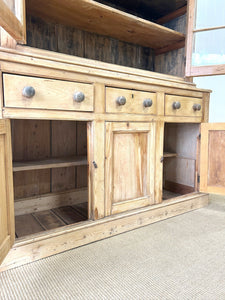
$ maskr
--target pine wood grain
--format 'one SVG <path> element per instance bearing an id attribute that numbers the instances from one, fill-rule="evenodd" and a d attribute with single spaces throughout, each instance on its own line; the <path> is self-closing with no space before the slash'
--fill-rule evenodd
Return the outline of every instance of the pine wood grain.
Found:
<path id="1" fill-rule="evenodd" d="M 129 42 L 156 49 L 180 40 L 184 40 L 184 35 L 159 25 L 123 12 L 113 8 L 91 0 L 80 0 L 75 2 L 67 1 L 62 2 L 58 0 L 45 1 L 41 0 L 37 1 L 29 0 L 27 4 L 28 13 L 59 23 L 76 27 L 84 30 L 119 39 L 120 40 Z M 75 13 L 76 19 L 74 16 Z"/>
<path id="2" fill-rule="evenodd" d="M 152 115 L 156 114 L 157 105 L 156 104 L 156 94 L 154 93 L 131 90 L 112 88 L 107 87 L 106 90 L 106 112 L 111 113 L 135 113 L 148 114 Z M 126 104 L 124 105 L 118 105 L 116 101 L 119 96 L 124 96 L 126 99 Z M 152 106 L 150 107 L 144 107 L 143 103 L 145 99 L 151 99 L 152 101 Z"/>
<path id="3" fill-rule="evenodd" d="M 75 156 L 76 154 L 77 137 L 76 136 L 76 121 L 54 121 L 54 119 L 51 123 L 51 149 L 52 157 L 54 158 L 66 156 L 66 157 Z M 77 186 L 75 185 L 76 179 L 76 171 L 75 167 L 65 167 L 63 168 L 51 169 L 51 182 L 52 192 L 60 192 L 66 190 L 74 189 Z"/>
<path id="4" fill-rule="evenodd" d="M 14 242 L 15 238 L 15 225 L 14 212 L 13 189 L 12 166 L 11 137 L 10 120 L 0 120 L 0 172 L 1 176 L 0 185 L 0 263 L 1 263 L 12 246 Z"/>
<path id="5" fill-rule="evenodd" d="M 44 229 L 41 225 L 35 218 L 32 214 L 25 214 L 27 215 L 23 215 L 17 216 L 15 217 L 15 221 L 16 233 L 17 237 L 20 237 L 44 231 Z"/>
<path id="6" fill-rule="evenodd" d="M 19 21 L 14 13 L 8 6 L 5 1 L 1 0 L 0 1 L 1 12 L 0 17 L 0 24 L 13 38 L 19 42 L 24 43 L 25 43 L 26 39 L 26 32 L 23 24 Z M 24 10 L 23 6 L 22 8 L 22 12 Z M 21 20 L 24 21 L 26 20 Z"/>
<path id="7" fill-rule="evenodd" d="M 190 116 L 197 117 L 202 116 L 203 112 L 202 114 L 203 107 L 202 109 L 202 99 L 197 98 L 185 97 L 173 95 L 166 95 L 165 98 L 165 115 L 174 116 Z M 175 102 L 180 102 L 181 106 L 179 109 L 173 109 L 173 103 Z M 200 104 L 201 106 L 201 110 L 199 111 L 194 111 L 193 106 L 195 104 Z"/>
<path id="8" fill-rule="evenodd" d="M 64 110 L 93 111 L 93 87 L 91 84 L 79 83 L 40 78 L 6 74 L 3 76 L 4 80 L 5 107 L 18 107 L 47 109 Z M 27 98 L 22 95 L 22 91 L 25 86 L 32 86 L 35 90 L 35 95 L 31 98 Z M 73 100 L 73 95 L 77 92 L 83 92 L 85 96 L 85 100 L 81 102 L 77 102 Z"/>
<path id="9" fill-rule="evenodd" d="M 87 203 L 88 201 L 88 193 L 87 188 L 83 188 L 81 189 L 75 189 L 61 192 L 51 193 L 46 194 L 42 195 L 41 194 L 33 197 L 29 197 L 17 199 L 15 199 L 14 208 L 15 206 L 15 215 L 22 215 L 35 212 L 46 210 L 63 206 L 71 206 L 79 204 L 81 204 L 81 208 L 83 203 Z"/>
<path id="10" fill-rule="evenodd" d="M 87 163 L 87 123 L 85 122 L 77 122 L 76 130 L 77 130 L 76 134 L 77 138 L 76 149 L 76 155 L 85 157 Z M 76 187 L 78 188 L 87 187 L 88 183 L 88 166 L 87 168 L 88 163 L 85 164 L 87 165 L 78 165 L 76 169 Z"/>
<path id="11" fill-rule="evenodd" d="M 78 29 L 70 26 L 66 26 L 62 24 L 56 24 L 51 22 L 47 22 L 40 18 L 33 16 L 27 15 L 27 30 L 28 34 L 27 45 L 36 48 L 50 50 L 61 53 L 69 54 L 75 56 L 88 58 L 92 62 L 92 60 L 98 60 L 98 62 L 107 62 L 113 64 L 139 68 L 140 69 L 153 70 L 153 58 L 154 54 L 152 49 L 138 45 L 125 43 L 110 37 L 103 36 Z M 31 49 L 35 52 L 35 48 Z M 74 60 L 74 57 L 70 58 Z"/>
<path id="12" fill-rule="evenodd" d="M 206 206 L 208 203 L 208 195 L 198 193 L 194 193 L 188 196 L 183 196 L 163 201 L 163 203 L 151 207 L 147 207 L 117 215 L 111 216 L 95 222 L 90 221 L 85 223 L 85 226 L 78 224 L 71 227 L 62 234 L 61 228 L 55 230 L 48 235 L 44 234 L 32 238 L 28 240 L 22 240 L 18 241 L 1 266 L 0 271 L 1 271 L 34 261 L 52 255 L 99 240 L 112 236 L 159 221 L 193 210 Z"/>
<path id="13" fill-rule="evenodd" d="M 43 211 L 34 213 L 32 214 L 33 216 L 40 224 L 45 230 L 48 230 L 60 227 L 66 225 L 53 211 L 49 210 L 45 211 Z"/>
<path id="14" fill-rule="evenodd" d="M 116 213 L 142 206 L 149 205 L 154 203 L 154 184 L 153 180 L 155 170 L 154 166 L 155 152 L 155 135 L 153 123 L 118 123 L 108 122 L 106 125 L 106 147 L 105 154 L 106 158 L 105 169 L 106 174 L 105 181 L 106 214 Z"/>
<path id="15" fill-rule="evenodd" d="M 22 161 L 25 162 L 30 161 L 50 159 L 50 121 L 42 120 L 11 120 L 12 126 L 12 143 L 13 161 L 18 164 Z M 46 169 L 47 170 L 37 170 L 23 171 L 18 173 L 14 173 L 14 189 L 15 199 L 38 195 L 39 194 L 50 193 L 50 170 Z"/>
<path id="16" fill-rule="evenodd" d="M 56 208 L 52 210 L 55 214 L 61 218 L 65 224 L 72 224 L 78 222 L 84 221 L 86 219 L 83 215 L 76 211 L 73 207 L 69 206 L 63 206 L 65 207 Z"/>
<path id="17" fill-rule="evenodd" d="M 225 130 L 221 129 L 222 130 L 210 130 L 208 134 L 209 134 L 208 141 L 209 141 L 208 146 L 208 178 L 208 185 L 211 186 L 215 186 L 224 187 L 225 189 L 225 159 L 224 161 L 225 155 Z"/>
<path id="18" fill-rule="evenodd" d="M 15 162 L 13 165 L 13 171 L 16 172 L 28 170 L 34 170 L 47 169 L 52 168 L 50 169 L 56 168 L 67 167 L 83 165 L 87 165 L 87 160 L 86 156 L 79 156 L 77 157 L 68 157 L 54 158 L 43 160 L 32 161 L 22 162 Z"/>

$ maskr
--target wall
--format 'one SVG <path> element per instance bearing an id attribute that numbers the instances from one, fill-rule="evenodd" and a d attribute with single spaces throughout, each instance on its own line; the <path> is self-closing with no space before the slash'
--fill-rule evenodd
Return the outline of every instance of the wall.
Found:
<path id="1" fill-rule="evenodd" d="M 225 91 L 224 87 L 225 79 L 225 75 L 215 75 L 213 76 L 208 76 L 196 77 L 195 76 L 194 81 L 200 89 L 201 88 L 211 89 L 212 91 L 210 98 L 209 115 L 209 122 L 225 122 Z"/>
<path id="2" fill-rule="evenodd" d="M 124 42 L 122 42 L 112 38 L 103 36 L 96 34 L 87 32 L 59 24 L 48 23 L 36 17 L 27 16 L 27 45 L 30 46 L 39 48 L 73 55 L 86 58 L 98 60 L 110 63 L 154 71 L 154 51 L 149 48 Z"/>

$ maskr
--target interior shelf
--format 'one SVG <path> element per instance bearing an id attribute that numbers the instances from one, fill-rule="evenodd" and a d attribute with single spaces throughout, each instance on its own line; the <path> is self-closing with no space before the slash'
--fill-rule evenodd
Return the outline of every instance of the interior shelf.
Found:
<path id="1" fill-rule="evenodd" d="M 183 34 L 146 20 L 140 18 L 92 0 L 78 0 L 74 1 L 66 0 L 63 1 L 59 0 L 26 0 L 27 13 L 46 19 L 45 20 L 70 26 L 90 32 L 94 32 L 98 34 L 112 37 L 123 41 L 141 45 L 142 46 L 157 49 L 184 42 L 185 37 Z"/>
<path id="2" fill-rule="evenodd" d="M 50 168 L 54 168 L 69 167 L 74 166 L 87 165 L 87 157 L 85 156 L 75 156 L 77 157 L 72 157 L 54 158 L 48 159 L 35 161 L 15 162 L 13 162 L 13 170 L 14 172 L 30 170 L 46 169 Z"/>
<path id="3" fill-rule="evenodd" d="M 163 155 L 164 158 L 172 157 L 176 157 L 177 155 L 177 153 L 164 152 Z"/>

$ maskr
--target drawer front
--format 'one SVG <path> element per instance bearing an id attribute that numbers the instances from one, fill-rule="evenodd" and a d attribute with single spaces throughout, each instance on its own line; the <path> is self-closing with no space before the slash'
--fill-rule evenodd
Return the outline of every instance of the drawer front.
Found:
<path id="1" fill-rule="evenodd" d="M 149 114 L 153 115 L 156 114 L 156 95 L 155 93 L 139 91 L 129 90 L 125 89 L 111 88 L 107 87 L 109 88 L 106 88 L 106 112 L 111 113 L 119 113 L 117 112 L 124 113 Z M 125 97 L 127 103 L 123 104 L 118 104 L 118 98 L 121 97 Z M 144 106 L 146 105 L 150 105 L 151 103 L 151 106 Z M 147 100 L 145 103 L 143 101 Z"/>
<path id="2" fill-rule="evenodd" d="M 202 115 L 202 99 L 198 98 L 186 97 L 182 96 L 166 95 L 165 98 L 165 115 L 168 116 L 188 116 L 192 117 L 196 116 L 197 117 L 201 117 Z M 177 108 L 174 107 L 178 106 L 177 107 Z"/>
<path id="3" fill-rule="evenodd" d="M 23 108 L 42 109 L 66 110 L 83 111 L 93 111 L 93 86 L 90 84 L 77 83 L 58 80 L 40 78 L 7 74 L 3 74 L 4 94 L 4 103 L 5 107 Z M 24 87 L 33 87 L 35 93 L 27 96 L 24 91 Z M 84 95 L 84 99 L 81 103 L 74 100 L 74 95 L 75 93 L 81 97 L 75 100 L 81 100 L 82 92 Z M 80 95 L 76 93 L 81 92 Z"/>

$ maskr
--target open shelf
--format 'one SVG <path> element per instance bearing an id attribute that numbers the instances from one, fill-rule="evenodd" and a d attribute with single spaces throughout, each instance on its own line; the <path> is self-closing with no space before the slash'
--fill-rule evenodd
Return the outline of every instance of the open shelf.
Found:
<path id="1" fill-rule="evenodd" d="M 177 157 L 177 153 L 164 152 L 163 155 L 164 158 L 175 157 Z"/>
<path id="2" fill-rule="evenodd" d="M 76 166 L 87 165 L 87 157 L 85 156 L 75 156 L 77 157 L 72 157 L 54 158 L 42 160 L 33 161 L 17 162 L 13 162 L 13 170 L 14 172 L 30 170 L 36 170 L 52 168 L 56 168 L 67 167 Z"/>
<path id="3" fill-rule="evenodd" d="M 65 1 L 57 0 L 27 0 L 26 3 L 27 11 L 30 15 L 34 15 L 46 20 L 49 21 L 74 27 L 87 31 L 96 33 L 102 35 L 109 36 L 124 41 L 155 49 L 158 49 L 166 47 L 170 45 L 181 44 L 185 38 L 183 34 L 154 23 L 102 4 L 92 0 L 78 0 L 74 1 L 64 0 Z"/>

